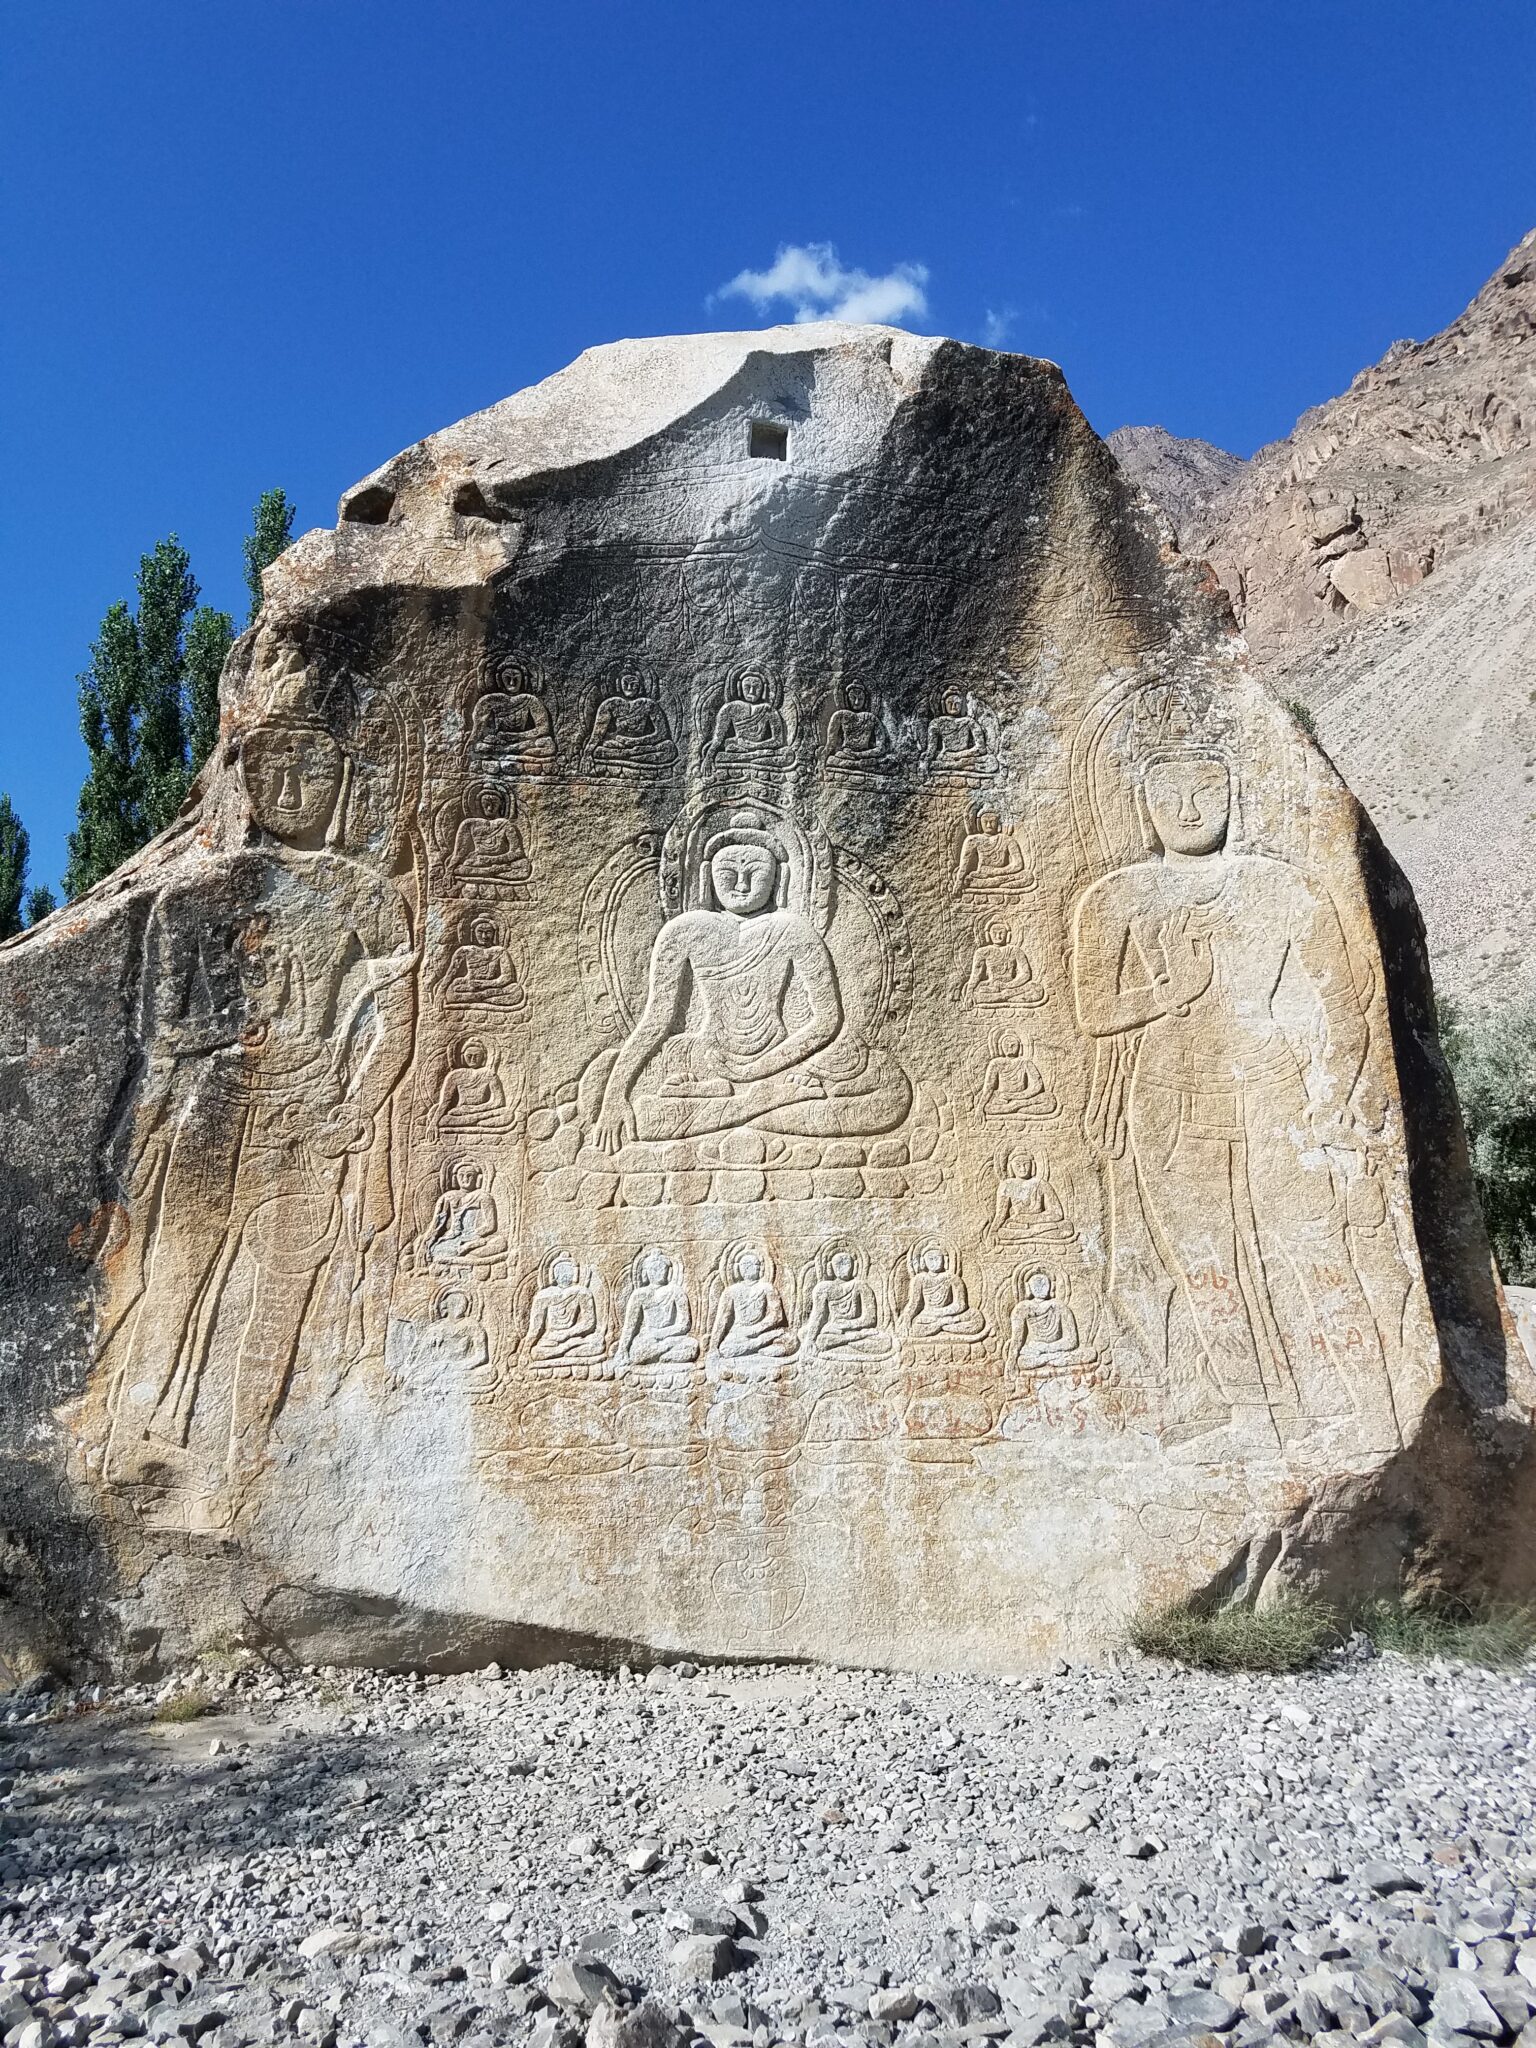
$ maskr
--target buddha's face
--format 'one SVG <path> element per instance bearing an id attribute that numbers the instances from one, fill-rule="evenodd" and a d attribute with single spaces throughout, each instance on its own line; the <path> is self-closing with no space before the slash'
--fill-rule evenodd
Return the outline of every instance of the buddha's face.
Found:
<path id="1" fill-rule="evenodd" d="M 499 942 L 498 928 L 493 920 L 484 918 L 475 920 L 470 929 L 470 938 L 476 946 L 487 949 L 495 948 Z"/>
<path id="2" fill-rule="evenodd" d="M 1011 939 L 1010 927 L 1004 922 L 993 922 L 986 927 L 986 940 L 990 945 L 998 947 L 1007 946 Z"/>
<path id="3" fill-rule="evenodd" d="M 286 843 L 299 846 L 321 842 L 334 812 L 342 784 L 343 768 L 341 749 L 328 735 L 317 731 L 273 724 L 258 727 L 246 735 L 241 745 L 241 766 L 253 822 Z"/>
<path id="4" fill-rule="evenodd" d="M 831 1262 L 831 1273 L 833 1278 L 841 1282 L 846 1282 L 854 1276 L 854 1261 L 852 1255 L 846 1252 L 840 1252 L 833 1255 Z"/>
<path id="5" fill-rule="evenodd" d="M 848 708 L 856 712 L 862 712 L 867 709 L 870 701 L 868 691 L 863 685 L 853 684 L 848 687 L 846 694 L 846 701 Z"/>
<path id="6" fill-rule="evenodd" d="M 482 1067 L 487 1061 L 487 1049 L 481 1041 L 469 1040 L 462 1045 L 460 1055 L 461 1066 L 472 1069 Z"/>
<path id="7" fill-rule="evenodd" d="M 577 1269 L 575 1263 L 569 1258 L 563 1257 L 556 1260 L 551 1270 L 551 1280 L 554 1285 L 561 1288 L 569 1288 L 575 1285 L 577 1278 Z"/>
<path id="8" fill-rule="evenodd" d="M 456 1168 L 454 1174 L 454 1186 L 461 1191 L 474 1191 L 479 1187 L 481 1177 L 479 1167 L 471 1163 L 463 1163 Z"/>
<path id="9" fill-rule="evenodd" d="M 463 1319 L 469 1314 L 470 1305 L 466 1296 L 460 1291 L 450 1291 L 439 1297 L 435 1309 L 435 1315 L 438 1320 L 451 1321 Z"/>
<path id="10" fill-rule="evenodd" d="M 1036 1166 L 1032 1156 L 1015 1153 L 1009 1160 L 1009 1169 L 1010 1177 L 1026 1183 L 1032 1183 L 1036 1178 Z"/>
<path id="11" fill-rule="evenodd" d="M 1031 1275 L 1027 1283 L 1027 1289 L 1030 1296 L 1037 1301 L 1049 1299 L 1052 1291 L 1052 1284 L 1048 1275 L 1041 1272 L 1037 1272 Z"/>
<path id="12" fill-rule="evenodd" d="M 498 791 L 487 789 L 480 793 L 479 802 L 481 814 L 485 819 L 496 819 L 503 816 L 505 807 L 504 800 Z"/>
<path id="13" fill-rule="evenodd" d="M 956 688 L 944 691 L 941 702 L 943 712 L 950 716 L 959 716 L 964 710 L 964 693 Z"/>
<path id="14" fill-rule="evenodd" d="M 757 1281 L 762 1275 L 762 1261 L 755 1253 L 749 1252 L 742 1255 L 739 1261 L 739 1270 L 741 1278 L 747 1281 Z"/>
<path id="15" fill-rule="evenodd" d="M 1022 1053 L 1022 1042 L 1014 1033 L 1005 1033 L 999 1042 L 999 1052 L 1001 1057 L 1008 1059 L 1017 1059 Z"/>
<path id="16" fill-rule="evenodd" d="M 1231 797 L 1230 775 L 1224 763 L 1212 757 L 1195 757 L 1154 761 L 1147 771 L 1144 785 L 1148 812 L 1165 850 L 1176 854 L 1198 856 L 1212 853 L 1222 848 L 1228 833 Z"/>
<path id="17" fill-rule="evenodd" d="M 670 1276 L 670 1267 L 666 1256 L 659 1252 L 651 1252 L 646 1256 L 641 1269 L 641 1278 L 646 1284 L 654 1287 L 665 1284 Z"/>
<path id="18" fill-rule="evenodd" d="M 715 900 L 723 910 L 738 916 L 748 916 L 760 911 L 773 900 L 778 877 L 778 862 L 770 849 L 752 844 L 733 843 L 719 849 L 710 860 L 710 874 Z"/>
<path id="19" fill-rule="evenodd" d="M 769 685 L 767 677 L 759 671 L 749 671 L 741 677 L 739 686 L 741 695 L 744 701 L 751 704 L 766 703 L 769 695 Z"/>
<path id="20" fill-rule="evenodd" d="M 644 680 L 638 672 L 630 671 L 621 674 L 618 687 L 621 695 L 629 699 L 638 699 L 645 694 Z"/>
<path id="21" fill-rule="evenodd" d="M 996 836 L 1001 830 L 1001 817 L 996 811 L 984 810 L 978 813 L 976 820 L 976 828 L 983 836 Z"/>
<path id="22" fill-rule="evenodd" d="M 937 1247 L 928 1247 L 922 1255 L 922 1263 L 924 1271 L 932 1275 L 939 1275 L 945 1270 L 945 1254 Z"/>

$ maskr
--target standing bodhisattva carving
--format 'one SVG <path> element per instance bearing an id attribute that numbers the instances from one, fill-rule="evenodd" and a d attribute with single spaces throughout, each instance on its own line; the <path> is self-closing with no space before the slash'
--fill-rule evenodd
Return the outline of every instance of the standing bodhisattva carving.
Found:
<path id="1" fill-rule="evenodd" d="M 414 955 L 404 905 L 390 880 L 326 844 L 344 797 L 346 761 L 338 743 L 320 726 L 283 718 L 252 728 L 241 741 L 241 779 L 259 843 L 224 860 L 219 879 L 221 899 L 241 909 L 217 927 L 174 886 L 156 904 L 145 945 L 143 1037 L 149 1054 L 128 1177 L 132 1198 L 148 1211 L 143 1294 L 127 1325 L 113 1393 L 108 1478 L 197 1493 L 234 1482 L 260 1465 L 272 1421 L 283 1403 L 318 1279 L 347 1228 L 359 1253 L 387 1217 L 377 1176 L 354 1172 L 355 1201 L 343 1206 L 350 1167 L 374 1147 L 377 1119 L 411 1053 Z M 228 1288 L 238 1272 L 249 1298 L 240 1335 L 220 1342 L 234 1366 L 211 1391 L 206 1376 Z M 224 1405 L 224 1454 L 212 1459 L 192 1446 L 194 1420 L 214 1397 Z"/>
<path id="2" fill-rule="evenodd" d="M 1237 1421 L 1258 1440 L 1279 1438 L 1273 1407 L 1292 1376 L 1272 1297 L 1275 1261 L 1284 1262 L 1325 1345 L 1333 1328 L 1375 1329 L 1344 1239 L 1344 1209 L 1330 1171 L 1325 1142 L 1340 1129 L 1380 1130 L 1384 1110 L 1364 1069 L 1368 1037 L 1338 916 L 1328 893 L 1278 857 L 1233 852 L 1227 845 L 1232 808 L 1231 765 L 1219 751 L 1192 745 L 1151 754 L 1140 785 L 1160 851 L 1106 876 L 1083 892 L 1074 919 L 1074 980 L 1080 1025 L 1100 1045 L 1089 1131 L 1111 1155 L 1129 1146 L 1137 1190 L 1168 1273 L 1184 1295 L 1213 1380 Z M 1301 1062 L 1275 1015 L 1275 995 L 1288 969 L 1309 983 L 1325 1025 L 1329 1095 L 1310 1094 Z M 1352 1364 L 1350 1376 L 1363 1432 L 1372 1449 L 1391 1449 L 1401 1438 L 1379 1343 L 1371 1357 Z"/>

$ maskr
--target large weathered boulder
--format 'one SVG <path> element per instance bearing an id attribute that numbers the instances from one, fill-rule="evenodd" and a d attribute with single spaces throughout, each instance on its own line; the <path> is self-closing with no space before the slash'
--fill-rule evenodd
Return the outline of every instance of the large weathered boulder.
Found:
<path id="1" fill-rule="evenodd" d="M 269 573 L 262 625 L 231 656 L 219 750 L 176 828 L 89 897 L 0 953 L 8 1637 L 13 1656 L 171 1657 L 221 1636 L 270 1637 L 311 1658 L 500 1658 L 627 1649 L 1009 1668 L 1112 1641 L 1133 1607 L 1185 1591 L 1461 1583 L 1521 1554 L 1506 1530 L 1530 1386 L 1489 1266 L 1434 1029 L 1413 902 L 1327 760 L 1242 666 L 1223 599 L 1171 550 L 1048 364 L 880 329 L 827 326 L 616 345 L 410 450 L 366 481 Z"/>

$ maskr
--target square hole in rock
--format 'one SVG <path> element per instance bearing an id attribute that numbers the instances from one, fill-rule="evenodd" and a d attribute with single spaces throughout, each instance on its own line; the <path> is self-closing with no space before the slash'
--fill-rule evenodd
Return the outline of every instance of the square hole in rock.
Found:
<path id="1" fill-rule="evenodd" d="M 749 426 L 748 452 L 751 457 L 773 459 L 782 461 L 787 460 L 789 431 L 787 426 L 772 421 L 752 420 Z"/>

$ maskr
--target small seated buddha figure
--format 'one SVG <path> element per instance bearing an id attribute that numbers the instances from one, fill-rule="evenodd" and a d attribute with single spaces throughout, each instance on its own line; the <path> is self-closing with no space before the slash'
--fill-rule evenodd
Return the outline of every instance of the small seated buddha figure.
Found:
<path id="1" fill-rule="evenodd" d="M 963 1004 L 980 1010 L 1038 1007 L 1048 999 L 1048 992 L 1036 978 L 1032 964 L 1007 921 L 994 919 L 982 927 L 960 995 Z"/>
<path id="2" fill-rule="evenodd" d="M 698 1343 L 691 1333 L 691 1310 L 680 1265 L 659 1249 L 652 1248 L 641 1256 L 626 1306 L 614 1363 L 619 1372 L 643 1371 L 664 1382 L 682 1377 L 674 1369 L 693 1363 L 698 1357 Z"/>
<path id="3" fill-rule="evenodd" d="M 961 844 L 954 887 L 955 893 L 978 898 L 1012 899 L 1035 888 L 1034 860 L 1023 825 L 1015 823 L 1005 826 L 999 810 L 985 805 L 978 810 Z"/>
<path id="4" fill-rule="evenodd" d="M 747 668 L 729 681 L 725 697 L 716 714 L 711 736 L 704 750 L 703 764 L 707 773 L 719 768 L 781 768 L 787 765 L 790 735 L 774 682 L 762 669 Z"/>
<path id="5" fill-rule="evenodd" d="M 996 1052 L 987 1062 L 978 1098 L 978 1107 L 983 1117 L 1043 1120 L 1057 1115 L 1058 1099 L 1046 1083 L 1040 1068 L 1021 1035 L 1008 1029 L 996 1037 Z"/>
<path id="6" fill-rule="evenodd" d="M 488 1334 L 475 1315 L 472 1299 L 462 1288 L 451 1286 L 441 1289 L 432 1303 L 429 1322 L 419 1337 L 419 1368 L 427 1384 L 450 1387 L 474 1399 L 484 1399 L 496 1390 L 496 1373 L 490 1359 Z"/>
<path id="7" fill-rule="evenodd" d="M 966 778 L 995 772 L 999 764 L 984 718 L 974 709 L 965 690 L 950 688 L 943 691 L 939 710 L 930 717 L 922 764 L 933 774 Z"/>
<path id="8" fill-rule="evenodd" d="M 456 1061 L 445 1075 L 438 1094 L 435 1121 L 437 1129 L 447 1131 L 506 1129 L 511 1119 L 511 1110 L 498 1068 L 484 1040 L 469 1037 L 459 1045 Z"/>
<path id="9" fill-rule="evenodd" d="M 424 1241 L 424 1261 L 427 1266 L 447 1272 L 467 1272 L 483 1277 L 507 1259 L 507 1238 L 501 1226 L 496 1202 L 481 1165 L 463 1160 L 450 1168 L 443 1191 L 439 1196 Z"/>
<path id="10" fill-rule="evenodd" d="M 549 712 L 540 695 L 528 685 L 523 671 L 516 663 L 507 663 L 498 671 L 493 685 L 476 701 L 471 716 L 471 750 L 483 758 L 508 764 L 517 772 L 536 773 L 554 764 L 555 744 Z"/>
<path id="11" fill-rule="evenodd" d="M 843 685 L 826 728 L 826 766 L 845 775 L 865 775 L 878 773 L 891 765 L 891 739 L 867 686 L 856 682 Z"/>
<path id="12" fill-rule="evenodd" d="M 802 1355 L 866 1362 L 888 1357 L 895 1346 L 890 1333 L 879 1328 L 879 1302 L 853 1250 L 842 1248 L 832 1251 L 812 1287 L 799 1337 Z"/>
<path id="13" fill-rule="evenodd" d="M 452 954 L 443 985 L 443 1002 L 449 1009 L 491 1009 L 520 1014 L 528 1004 L 512 954 L 503 941 L 495 918 L 473 914 L 467 923 L 463 940 Z"/>
<path id="14" fill-rule="evenodd" d="M 598 702 L 584 752 L 584 763 L 593 774 L 645 775 L 673 765 L 678 754 L 668 717 L 648 678 L 633 669 L 620 674 L 616 689 Z"/>
<path id="15" fill-rule="evenodd" d="M 981 1311 L 971 1307 L 957 1257 L 934 1243 L 923 1248 L 911 1261 L 912 1286 L 897 1322 L 902 1335 L 920 1340 L 974 1342 L 985 1335 L 985 1317 Z"/>
<path id="16" fill-rule="evenodd" d="M 1016 1149 L 1007 1156 L 1006 1169 L 998 1187 L 992 1235 L 997 1244 L 1019 1244 L 1042 1240 L 1065 1241 L 1073 1235 L 1062 1205 L 1045 1172 L 1029 1154 Z"/>
<path id="17" fill-rule="evenodd" d="M 569 1254 L 559 1253 L 549 1262 L 545 1279 L 532 1296 L 525 1342 L 528 1356 L 535 1367 L 555 1370 L 599 1363 L 604 1357 L 605 1337 L 593 1282 Z"/>
<path id="18" fill-rule="evenodd" d="M 1076 1353 L 1080 1342 L 1076 1319 L 1070 1308 L 1058 1297 L 1052 1276 L 1042 1269 L 1021 1277 L 1010 1321 L 1009 1365 L 1022 1370 L 1045 1367 L 1062 1362 Z"/>
<path id="19" fill-rule="evenodd" d="M 455 834 L 449 869 L 451 879 L 473 893 L 524 883 L 531 875 L 531 865 L 516 818 L 516 799 L 493 784 L 483 784 L 471 799 L 473 807 L 460 823 Z"/>
<path id="20" fill-rule="evenodd" d="M 721 1289 L 710 1335 L 711 1377 L 719 1377 L 714 1361 L 776 1361 L 793 1357 L 798 1347 L 789 1327 L 783 1300 L 762 1253 L 748 1246 L 728 1254 L 721 1269 L 726 1284 Z"/>

